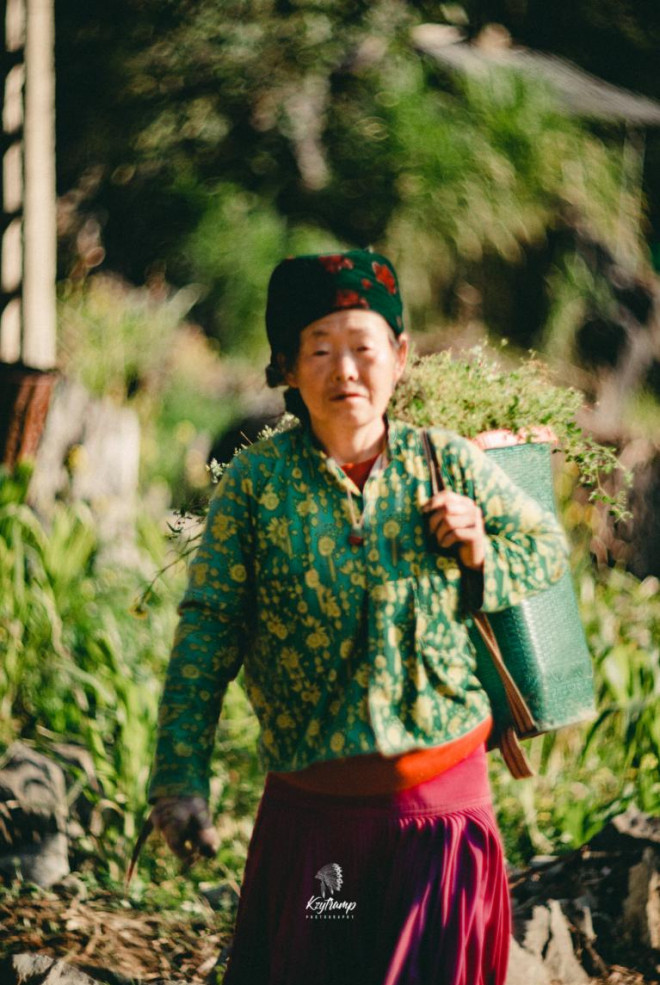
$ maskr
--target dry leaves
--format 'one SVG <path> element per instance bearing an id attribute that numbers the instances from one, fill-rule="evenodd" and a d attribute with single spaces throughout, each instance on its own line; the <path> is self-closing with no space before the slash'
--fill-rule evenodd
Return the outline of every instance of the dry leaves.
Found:
<path id="1" fill-rule="evenodd" d="M 130 903 L 110 893 L 97 893 L 93 899 L 65 900 L 50 892 L 39 896 L 16 897 L 13 893 L 0 898 L 0 956 L 29 951 L 43 953 L 85 968 L 92 975 L 94 968 L 106 968 L 125 978 L 141 979 L 145 982 L 181 978 L 190 983 L 205 982 L 228 938 L 228 934 L 219 930 L 220 918 L 209 908 L 207 914 L 190 914 L 174 911 L 147 913 L 133 908 Z"/>

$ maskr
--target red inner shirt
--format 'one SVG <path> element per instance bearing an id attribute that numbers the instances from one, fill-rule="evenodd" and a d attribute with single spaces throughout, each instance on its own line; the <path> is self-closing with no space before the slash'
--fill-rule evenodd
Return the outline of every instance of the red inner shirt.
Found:
<path id="1" fill-rule="evenodd" d="M 356 463 L 347 463 L 340 466 L 344 472 L 355 484 L 361 491 L 378 456 L 378 454 L 367 460 Z"/>

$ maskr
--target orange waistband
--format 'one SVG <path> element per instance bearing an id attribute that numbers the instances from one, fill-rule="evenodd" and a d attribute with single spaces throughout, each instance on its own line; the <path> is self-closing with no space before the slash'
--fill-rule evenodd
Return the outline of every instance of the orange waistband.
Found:
<path id="1" fill-rule="evenodd" d="M 489 738 L 493 720 L 489 717 L 468 734 L 441 746 L 415 750 L 392 757 L 385 757 L 377 753 L 315 763 L 301 770 L 276 772 L 277 777 L 303 789 L 340 795 L 350 795 L 390 793 L 417 785 L 450 769 L 469 756 Z"/>

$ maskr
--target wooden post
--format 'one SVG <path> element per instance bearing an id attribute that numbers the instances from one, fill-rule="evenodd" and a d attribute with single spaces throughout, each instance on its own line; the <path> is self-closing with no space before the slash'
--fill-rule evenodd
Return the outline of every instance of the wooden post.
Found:
<path id="1" fill-rule="evenodd" d="M 54 0 L 6 0 L 2 37 L 3 89 L 0 254 L 0 462 L 12 467 L 18 459 L 35 455 L 48 408 L 56 361 L 56 223 L 54 65 Z"/>
<path id="2" fill-rule="evenodd" d="M 24 0 L 7 0 L 2 28 L 3 46 L 2 183 L 2 220 L 0 250 L 0 361 L 14 363 L 21 358 L 23 250 L 22 229 L 23 187 L 23 93 L 24 89 L 25 7 Z"/>
<path id="3" fill-rule="evenodd" d="M 25 180 L 24 198 L 23 319 L 22 362 L 33 368 L 51 370 L 56 364 L 56 232 L 54 58 L 54 0 L 27 0 L 26 11 L 24 162 Z"/>

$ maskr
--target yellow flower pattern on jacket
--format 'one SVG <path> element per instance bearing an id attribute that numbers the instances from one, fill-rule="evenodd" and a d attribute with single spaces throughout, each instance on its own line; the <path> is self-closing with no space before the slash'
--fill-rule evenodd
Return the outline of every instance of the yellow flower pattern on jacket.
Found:
<path id="1" fill-rule="evenodd" d="M 296 427 L 250 446 L 231 462 L 212 498 L 202 542 L 191 564 L 160 709 L 157 748 L 149 796 L 208 794 L 208 774 L 216 726 L 226 688 L 243 664 L 247 694 L 260 723 L 259 754 L 265 770 L 299 770 L 317 761 L 377 752 L 388 755 L 442 744 L 468 733 L 490 714 L 489 701 L 475 674 L 475 653 L 466 628 L 466 594 L 486 613 L 507 607 L 559 580 L 566 567 L 566 543 L 556 518 L 521 491 L 485 454 L 457 434 L 437 428 L 430 431 L 446 487 L 473 498 L 483 512 L 487 537 L 483 579 L 463 574 L 455 557 L 436 548 L 419 507 L 432 493 L 419 430 L 399 421 L 388 422 L 387 465 L 368 477 L 363 493 L 316 444 L 308 428 Z M 363 544 L 350 544 L 351 519 L 347 489 L 364 517 Z"/>

